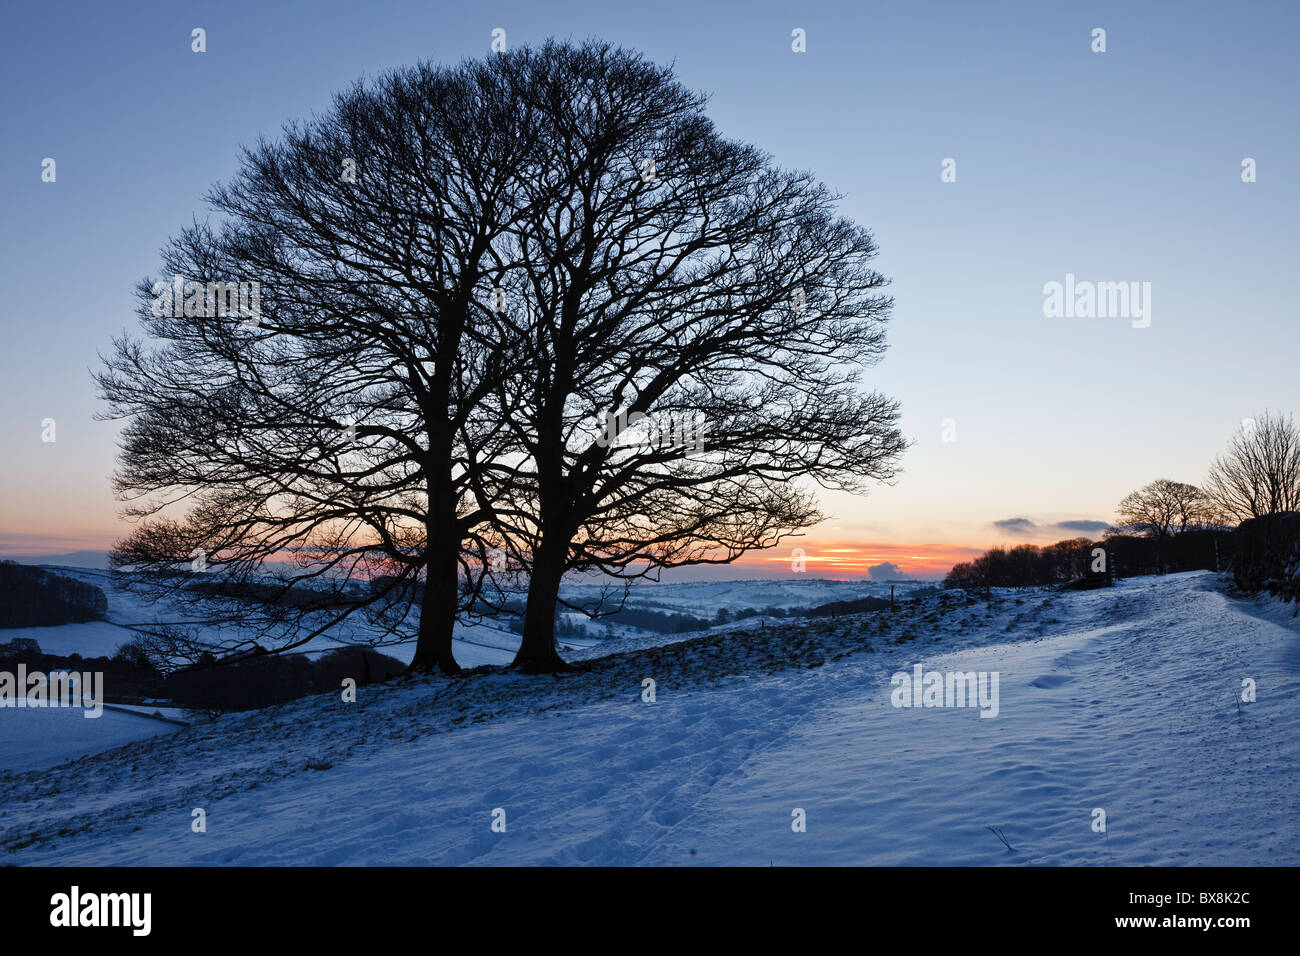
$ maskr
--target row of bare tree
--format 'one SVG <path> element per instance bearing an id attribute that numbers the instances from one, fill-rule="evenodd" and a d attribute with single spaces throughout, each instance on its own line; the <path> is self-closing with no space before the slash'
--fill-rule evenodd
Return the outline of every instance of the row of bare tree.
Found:
<path id="1" fill-rule="evenodd" d="M 1117 506 L 1117 527 L 1153 537 L 1158 545 L 1187 530 L 1232 527 L 1242 521 L 1280 513 L 1300 511 L 1300 432 L 1291 416 L 1267 411 L 1258 417 L 1244 420 L 1240 429 L 1232 435 L 1227 451 L 1216 458 L 1202 487 L 1161 478 L 1126 496 Z"/>
<path id="2" fill-rule="evenodd" d="M 416 639 L 413 668 L 457 670 L 451 641 L 456 620 L 527 578 L 528 593 L 518 665 L 533 672 L 560 668 L 553 631 L 562 576 L 576 570 L 623 583 L 670 565 L 730 561 L 819 521 L 812 485 L 857 491 L 894 475 L 902 449 L 897 402 L 861 386 L 860 371 L 881 357 L 889 307 L 871 233 L 836 214 L 837 197 L 809 174 L 779 169 L 759 150 L 721 136 L 704 114 L 705 99 L 636 54 L 592 41 L 522 49 L 449 68 L 427 65 L 395 71 L 337 96 L 328 112 L 244 151 L 240 170 L 208 196 L 218 220 L 185 228 L 162 251 L 162 280 L 139 286 L 144 339 L 120 338 L 97 380 L 112 417 L 126 419 L 116 486 L 136 527 L 113 554 L 133 586 L 167 589 L 197 606 L 188 618 L 208 626 L 155 633 L 158 655 L 171 660 L 297 648 L 327 630 L 378 640 Z M 230 282 L 258 283 L 257 315 L 223 310 L 211 288 Z M 642 416 L 705 428 L 692 444 L 646 439 Z M 290 594 L 312 586 L 313 600 L 237 600 L 270 584 Z M 191 587 L 199 573 L 222 587 Z"/>
<path id="3" fill-rule="evenodd" d="M 1289 416 L 1267 412 L 1257 418 L 1245 420 L 1231 439 L 1227 451 L 1215 459 L 1203 487 L 1161 478 L 1126 496 L 1118 505 L 1116 525 L 1107 530 L 1102 543 L 1083 538 L 1064 540 L 1048 546 L 1025 544 L 1010 548 L 993 548 L 973 561 L 955 564 L 945 579 L 945 587 L 977 588 L 1038 586 L 1080 579 L 1091 573 L 1113 573 L 1119 563 L 1127 574 L 1162 573 L 1170 567 L 1214 567 L 1231 552 L 1218 553 L 1219 533 L 1249 519 L 1300 511 L 1300 431 Z M 1097 563 L 1099 545 L 1104 549 L 1104 564 Z"/>

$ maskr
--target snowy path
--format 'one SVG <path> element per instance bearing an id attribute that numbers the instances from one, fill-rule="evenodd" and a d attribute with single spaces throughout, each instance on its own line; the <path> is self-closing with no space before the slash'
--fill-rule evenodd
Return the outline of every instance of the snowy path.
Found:
<path id="1" fill-rule="evenodd" d="M 935 601 L 891 615 L 865 616 L 714 637 L 612 657 L 561 680 L 492 675 L 364 688 L 362 704 L 347 706 L 328 695 L 180 731 L 87 759 L 69 772 L 0 777 L 0 858 L 16 863 L 379 864 L 533 863 L 946 864 L 1046 863 L 1295 864 L 1300 861 L 1297 753 L 1300 629 L 1287 608 L 1225 597 L 1209 573 L 1127 581 L 1117 590 L 1053 595 L 1037 591 L 947 608 Z M 927 669 L 999 671 L 1000 715 L 982 720 L 975 709 L 900 709 L 890 706 L 889 675 L 919 663 Z M 1258 681 L 1258 701 L 1236 707 L 1242 676 Z M 641 702 L 641 677 L 657 680 L 657 703 Z M 194 807 L 207 811 L 207 833 L 189 830 Z M 1090 830 L 1096 806 L 1108 812 L 1106 835 Z M 791 832 L 791 810 L 806 811 L 807 833 Z M 491 830 L 493 808 L 505 809 L 506 833 Z M 1015 850 L 1008 851 L 985 826 L 999 826 Z"/>
<path id="2" fill-rule="evenodd" d="M 1188 607 L 1168 608 L 1141 621 L 1036 642 L 972 650 L 924 660 L 927 669 L 1001 672 L 1001 712 L 997 719 L 980 719 L 973 709 L 894 709 L 882 695 L 822 711 L 718 785 L 645 858 L 652 863 L 679 862 L 691 845 L 710 848 L 705 862 L 731 864 L 998 864 L 1207 865 L 1294 864 L 1300 856 L 1300 796 L 1297 792 L 1296 681 L 1281 652 L 1296 636 L 1262 621 L 1241 620 L 1226 612 L 1221 596 L 1200 591 Z M 1217 638 L 1188 653 L 1176 638 L 1189 612 Z M 1256 677 L 1259 700 L 1235 707 L 1241 676 Z M 794 835 L 788 825 L 792 806 L 807 809 L 807 833 Z M 1094 808 L 1106 810 L 1106 834 L 1092 831 Z M 998 826 L 1014 849 L 1009 852 L 986 826 Z"/>

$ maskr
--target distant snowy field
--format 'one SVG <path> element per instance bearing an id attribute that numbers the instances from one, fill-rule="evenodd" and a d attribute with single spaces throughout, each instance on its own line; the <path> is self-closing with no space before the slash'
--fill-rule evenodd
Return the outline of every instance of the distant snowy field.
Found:
<path id="1" fill-rule="evenodd" d="M 538 679 L 509 674 L 406 680 L 363 688 L 355 705 L 328 694 L 134 741 L 49 771 L 0 774 L 0 861 L 23 864 L 1091 864 L 1296 865 L 1300 859 L 1300 621 L 1274 600 L 1231 598 L 1213 573 L 1125 580 L 1115 589 L 1077 593 L 996 592 L 992 602 L 929 598 L 896 611 L 803 622 L 754 623 L 689 638 L 602 642 L 579 673 Z M 998 671 L 1001 713 L 983 720 L 976 709 L 901 709 L 890 706 L 890 675 L 919 663 L 927 670 Z M 1258 700 L 1238 705 L 1242 678 L 1256 681 Z M 206 811 L 207 833 L 191 833 L 191 810 Z M 657 702 L 642 702 L 643 679 L 656 681 Z M 1094 809 L 1106 811 L 1107 832 L 1092 832 Z M 791 830 L 795 810 L 806 816 L 806 833 Z M 490 826 L 497 808 L 505 811 L 505 833 Z M 1001 829 L 1010 850 L 987 827 Z"/>
<path id="2" fill-rule="evenodd" d="M 18 772 L 56 766 L 81 756 L 177 729 L 163 722 L 114 710 L 105 710 L 97 718 L 86 718 L 81 709 L 0 709 L 0 770 Z"/>
<path id="3" fill-rule="evenodd" d="M 791 608 L 806 607 L 870 596 L 888 599 L 891 584 L 864 580 L 843 581 L 810 577 L 803 574 L 786 578 L 719 582 L 645 583 L 635 586 L 630 601 L 630 606 L 664 609 L 679 613 L 710 616 L 720 607 L 732 612 L 748 607 L 761 610 L 770 607 Z M 571 601 L 586 598 L 592 601 L 598 589 L 593 585 L 573 585 L 566 588 L 564 596 Z M 908 581 L 896 584 L 898 598 L 905 597 L 912 589 L 937 586 L 935 582 Z"/>
<path id="4" fill-rule="evenodd" d="M 838 581 L 800 576 L 785 580 L 742 581 L 665 584 L 641 583 L 634 586 L 626 602 L 626 607 L 713 618 L 721 607 L 732 613 L 745 608 L 804 608 L 870 596 L 888 598 L 891 585 L 867 581 Z M 0 643 L 21 637 L 36 640 L 44 652 L 54 654 L 110 655 L 135 636 L 130 627 L 158 620 L 174 621 L 179 617 L 171 607 L 159 606 L 115 587 L 108 571 L 84 568 L 50 566 L 55 572 L 102 588 L 108 600 L 108 620 L 50 627 L 0 629 Z M 455 630 L 454 654 L 463 667 L 507 665 L 512 661 L 521 639 L 499 621 L 460 622 Z M 685 635 L 666 636 L 633 627 L 608 625 L 600 618 L 586 625 L 601 636 L 614 638 L 613 643 L 592 638 L 561 636 L 561 643 L 566 649 L 606 654 L 631 647 L 621 641 L 629 637 L 639 644 L 681 640 Z M 601 589 L 594 585 L 566 585 L 561 596 L 573 603 L 594 607 L 600 599 Z M 320 653 L 339 647 L 347 640 L 341 635 L 322 637 L 305 646 L 305 653 Z M 414 652 L 413 643 L 379 645 L 376 649 L 408 664 Z M 934 586 L 932 582 L 906 582 L 896 585 L 900 601 L 915 589 Z M 616 608 L 622 589 L 608 590 L 606 610 Z M 364 643 L 369 634 L 364 626 L 351 627 L 353 639 Z M 574 622 L 590 622 L 586 616 L 575 612 L 567 616 Z"/>

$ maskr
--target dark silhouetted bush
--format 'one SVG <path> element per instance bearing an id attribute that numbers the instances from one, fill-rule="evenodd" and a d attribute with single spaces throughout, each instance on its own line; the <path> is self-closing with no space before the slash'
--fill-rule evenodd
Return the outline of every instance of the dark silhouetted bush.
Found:
<path id="1" fill-rule="evenodd" d="M 1217 527 L 1216 529 L 1190 529 L 1160 541 L 1146 535 L 1110 534 L 1102 543 L 1122 577 L 1138 576 L 1166 572 L 1226 569 L 1231 562 L 1234 531 Z"/>
<path id="2" fill-rule="evenodd" d="M 23 664 L 29 673 L 38 672 L 48 673 L 65 670 L 103 673 L 103 698 L 108 702 L 132 702 L 156 694 L 162 675 L 146 661 L 128 659 L 119 652 L 112 657 L 85 657 L 75 654 L 64 656 L 42 652 L 37 642 L 29 639 L 18 639 L 0 644 L 0 671 L 16 672 L 19 664 Z"/>
<path id="3" fill-rule="evenodd" d="M 178 706 L 202 711 L 232 711 L 254 709 L 283 703 L 309 694 L 341 690 L 344 678 L 352 678 L 360 686 L 375 681 L 388 679 L 405 671 L 405 665 L 395 659 L 366 648 L 345 646 L 313 660 L 301 654 L 259 656 L 235 662 L 193 667 L 169 675 L 162 691 Z"/>
<path id="4" fill-rule="evenodd" d="M 1300 601 L 1300 512 L 1282 512 L 1245 521 L 1236 529 L 1233 565 L 1235 583 L 1243 589 L 1253 592 L 1266 591 L 1287 601 Z"/>
<path id="5" fill-rule="evenodd" d="M 994 548 L 972 561 L 955 564 L 945 579 L 944 586 L 950 588 L 1022 587 L 1065 584 L 1080 588 L 1104 586 L 1108 576 L 1130 577 L 1171 571 L 1218 570 L 1230 564 L 1233 530 L 1216 529 L 1190 529 L 1159 541 L 1147 535 L 1110 533 L 1100 543 L 1082 538 L 1070 539 L 1042 547 L 1027 544 L 1009 548 Z M 1106 549 L 1106 574 L 1093 571 L 1093 550 L 1099 547 Z"/>
<path id="6" fill-rule="evenodd" d="M 955 564 L 945 579 L 944 586 L 971 589 L 987 587 L 1021 587 L 1057 584 L 1083 577 L 1090 567 L 1092 550 L 1098 545 L 1087 539 L 1068 539 L 1046 547 L 1027 544 L 1009 548 L 993 548 L 973 561 Z"/>

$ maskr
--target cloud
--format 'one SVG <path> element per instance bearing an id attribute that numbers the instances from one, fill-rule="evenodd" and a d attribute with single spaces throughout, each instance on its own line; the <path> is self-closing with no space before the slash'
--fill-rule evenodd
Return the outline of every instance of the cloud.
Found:
<path id="1" fill-rule="evenodd" d="M 1069 531 L 1085 533 L 1096 533 L 1104 531 L 1111 526 L 1108 522 L 1085 520 L 1072 520 L 1057 523 L 1056 527 L 1064 531 Z"/>
<path id="2" fill-rule="evenodd" d="M 1101 534 L 1112 526 L 1108 522 L 1082 519 L 1040 524 L 1024 517 L 1013 517 L 992 522 L 993 526 L 1007 534 L 1015 536 L 1045 538 L 1052 535 L 1072 536 Z"/>
<path id="3" fill-rule="evenodd" d="M 900 579 L 906 576 L 899 566 L 892 562 L 886 561 L 879 564 L 871 566 L 868 570 L 870 578 L 874 581 L 895 579 Z"/>
<path id="4" fill-rule="evenodd" d="M 1026 535 L 1032 533 L 1037 527 L 1034 522 L 1026 518 L 1020 517 L 1004 519 L 993 522 L 994 526 L 1010 534 Z"/>

